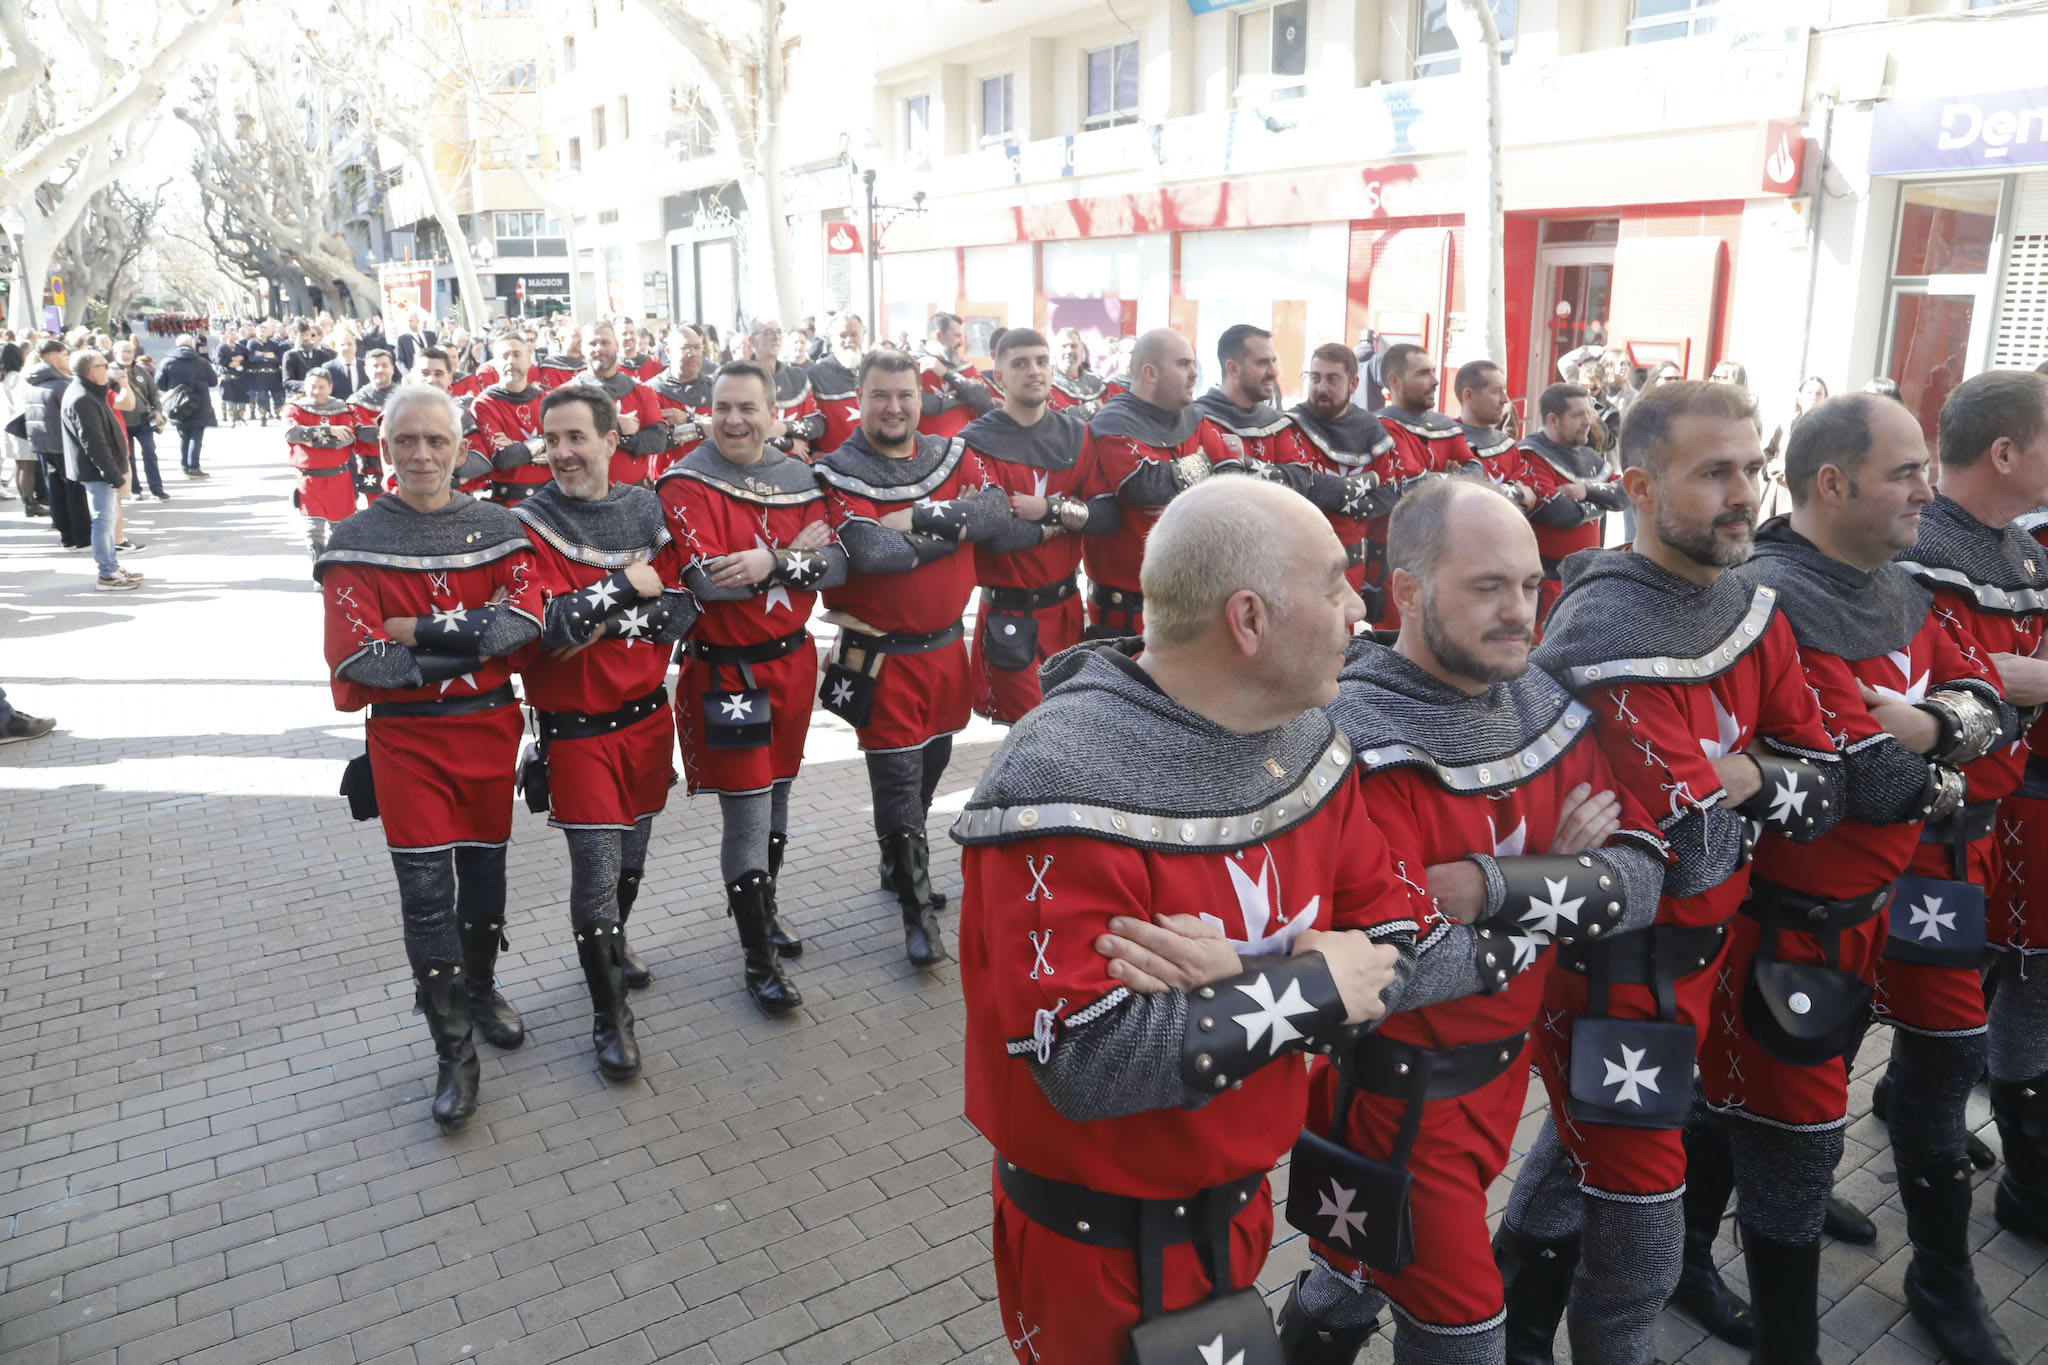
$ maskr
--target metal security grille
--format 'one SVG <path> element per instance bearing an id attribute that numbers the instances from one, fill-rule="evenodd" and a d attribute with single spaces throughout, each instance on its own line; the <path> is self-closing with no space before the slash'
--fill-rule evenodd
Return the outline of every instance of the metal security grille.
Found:
<path id="1" fill-rule="evenodd" d="M 2031 369 L 2048 359 L 2048 232 L 2014 236 L 2008 259 L 1991 364 L 1996 369 Z"/>

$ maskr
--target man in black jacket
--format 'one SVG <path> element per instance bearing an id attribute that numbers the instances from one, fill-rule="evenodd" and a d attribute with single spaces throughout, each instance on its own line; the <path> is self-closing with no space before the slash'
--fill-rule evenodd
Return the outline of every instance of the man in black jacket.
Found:
<path id="1" fill-rule="evenodd" d="M 356 389 L 367 386 L 368 378 L 364 365 L 363 357 L 366 353 L 349 333 L 342 331 L 337 340 L 339 354 L 326 362 L 323 367 L 330 376 L 334 398 L 346 401 Z"/>
<path id="2" fill-rule="evenodd" d="M 59 417 L 62 396 L 73 375 L 68 347 L 62 340 L 53 337 L 43 342 L 38 353 L 40 362 L 24 376 L 29 391 L 25 396 L 26 432 L 30 448 L 43 466 L 53 524 L 65 549 L 85 548 L 90 545 L 90 517 L 84 491 L 66 478 L 62 432 Z"/>
<path id="3" fill-rule="evenodd" d="M 60 424 L 66 478 L 83 487 L 91 506 L 90 541 L 98 573 L 98 591 L 129 591 L 140 585 L 140 575 L 127 573 L 119 568 L 116 552 L 117 493 L 128 479 L 127 438 L 122 419 L 110 402 L 109 363 L 101 352 L 86 350 L 77 354 L 72 381 L 62 394 Z"/>
<path id="4" fill-rule="evenodd" d="M 165 400 L 166 414 L 179 431 L 181 467 L 187 478 L 200 479 L 209 477 L 200 467 L 200 456 L 205 430 L 218 424 L 211 392 L 220 379 L 207 354 L 205 334 L 196 332 L 185 336 L 170 358 L 162 364 L 156 380 Z M 181 402 L 174 389 L 190 389 Z"/>
<path id="5" fill-rule="evenodd" d="M 281 364 L 285 390 L 289 396 L 300 393 L 307 374 L 335 359 L 336 352 L 318 343 L 311 323 L 301 322 L 296 327 L 296 345 L 284 354 Z"/>

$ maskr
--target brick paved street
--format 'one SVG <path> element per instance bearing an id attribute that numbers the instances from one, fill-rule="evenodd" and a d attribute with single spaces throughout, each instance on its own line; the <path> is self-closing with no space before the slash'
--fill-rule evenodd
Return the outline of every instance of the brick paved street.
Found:
<path id="1" fill-rule="evenodd" d="M 506 987 L 532 1032 L 518 1052 L 484 1053 L 484 1108 L 466 1131 L 444 1138 L 426 1116 L 432 1049 L 411 1004 L 390 873 L 377 825 L 351 823 L 334 787 L 362 729 L 332 710 L 320 660 L 318 609 L 274 431 L 214 433 L 205 484 L 170 476 L 171 502 L 131 513 L 149 586 L 134 595 L 94 595 L 92 562 L 0 502 L 0 683 L 21 709 L 60 718 L 58 735 L 0 755 L 0 1365 L 325 1362 L 870 1362 L 1009 1361 L 986 1250 L 989 1149 L 960 1116 L 962 1008 L 952 967 L 920 976 L 904 963 L 895 906 L 873 890 L 867 790 L 850 731 L 821 717 L 795 798 L 782 904 L 809 943 L 795 974 L 808 1003 L 796 1017 L 767 1023 L 745 998 L 719 891 L 714 805 L 675 799 L 660 820 L 633 932 L 657 979 L 634 998 L 646 1068 L 636 1082 L 610 1085 L 596 1074 L 564 906 L 568 874 L 559 836 L 522 810 L 514 830 Z M 1866 1052 L 1842 1189 L 1878 1216 L 1878 1247 L 1830 1246 L 1824 1262 L 1826 1361 L 1923 1362 L 1928 1340 L 1903 1317 L 1904 1230 L 1881 1129 L 1866 1114 L 1882 1031 Z M 1980 1279 L 2023 1354 L 2048 1348 L 2048 1256 L 1991 1225 L 1990 1188 L 1979 1181 Z M 957 852 L 942 833 L 995 741 L 981 726 L 964 736 L 933 817 L 936 880 L 957 893 Z M 1728 1365 L 1743 1358 L 1667 1312 L 1659 1340 L 1666 1358 Z M 1306 1255 L 1294 1236 L 1275 1252 L 1265 1282 L 1276 1298 Z M 1996 1146 L 1981 1093 L 1971 1112 Z M 1383 1338 L 1362 1359 L 1391 1360 Z"/>

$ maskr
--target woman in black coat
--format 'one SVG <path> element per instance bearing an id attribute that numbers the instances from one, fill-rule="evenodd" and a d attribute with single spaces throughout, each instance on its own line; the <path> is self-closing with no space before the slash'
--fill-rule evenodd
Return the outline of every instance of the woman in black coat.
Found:
<path id="1" fill-rule="evenodd" d="M 179 432 L 181 467 L 188 478 L 210 477 L 198 466 L 205 430 L 218 424 L 211 391 L 220 380 L 204 349 L 204 334 L 193 334 L 186 337 L 159 369 L 157 380 L 165 411 Z M 196 402 L 186 406 L 184 397 L 196 398 Z M 175 390 L 188 389 L 188 395 L 179 395 Z"/>

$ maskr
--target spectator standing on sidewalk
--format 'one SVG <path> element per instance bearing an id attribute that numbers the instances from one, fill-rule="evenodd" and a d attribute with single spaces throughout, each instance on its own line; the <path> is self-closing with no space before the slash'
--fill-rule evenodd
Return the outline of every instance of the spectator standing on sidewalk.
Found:
<path id="1" fill-rule="evenodd" d="M 210 477 L 199 467 L 205 430 L 218 425 L 211 392 L 219 379 L 205 351 L 206 335 L 196 332 L 185 336 L 158 373 L 157 381 L 163 396 L 165 413 L 179 433 L 182 472 L 189 478 L 200 479 Z"/>
<path id="2" fill-rule="evenodd" d="M 87 350 L 76 356 L 73 379 L 62 395 L 60 423 L 67 479 L 83 486 L 91 507 L 91 544 L 98 573 L 98 591 L 128 591 L 140 586 L 141 576 L 119 568 L 116 546 L 119 537 L 117 495 L 127 477 L 127 430 L 111 402 L 109 364 L 103 353 Z"/>
<path id="3" fill-rule="evenodd" d="M 127 389 L 134 397 L 134 405 L 123 414 L 129 440 L 130 468 L 138 480 L 133 492 L 140 498 L 145 483 L 148 496 L 158 501 L 169 501 L 162 485 L 155 448 L 155 435 L 162 421 L 161 398 L 152 367 L 146 356 L 137 356 L 133 344 L 125 341 L 116 344 L 114 360 Z"/>
<path id="4" fill-rule="evenodd" d="M 56 726 L 54 719 L 34 717 L 19 711 L 8 701 L 4 688 L 0 688 L 0 744 L 5 744 L 40 738 L 50 733 Z"/>
<path id="5" fill-rule="evenodd" d="M 25 433 L 19 436 L 0 430 L 0 459 L 12 464 L 26 516 L 32 519 L 49 515 L 40 465 L 28 441 Z M 7 427 L 24 414 L 28 393 L 25 377 L 24 347 L 11 341 L 0 344 L 0 429 Z"/>
<path id="6" fill-rule="evenodd" d="M 90 546 L 90 519 L 84 492 L 66 477 L 60 410 L 62 396 L 72 377 L 69 349 L 61 339 L 51 336 L 38 347 L 38 363 L 27 375 L 25 435 L 41 464 L 49 491 L 53 522 L 65 549 L 78 549 Z"/>

